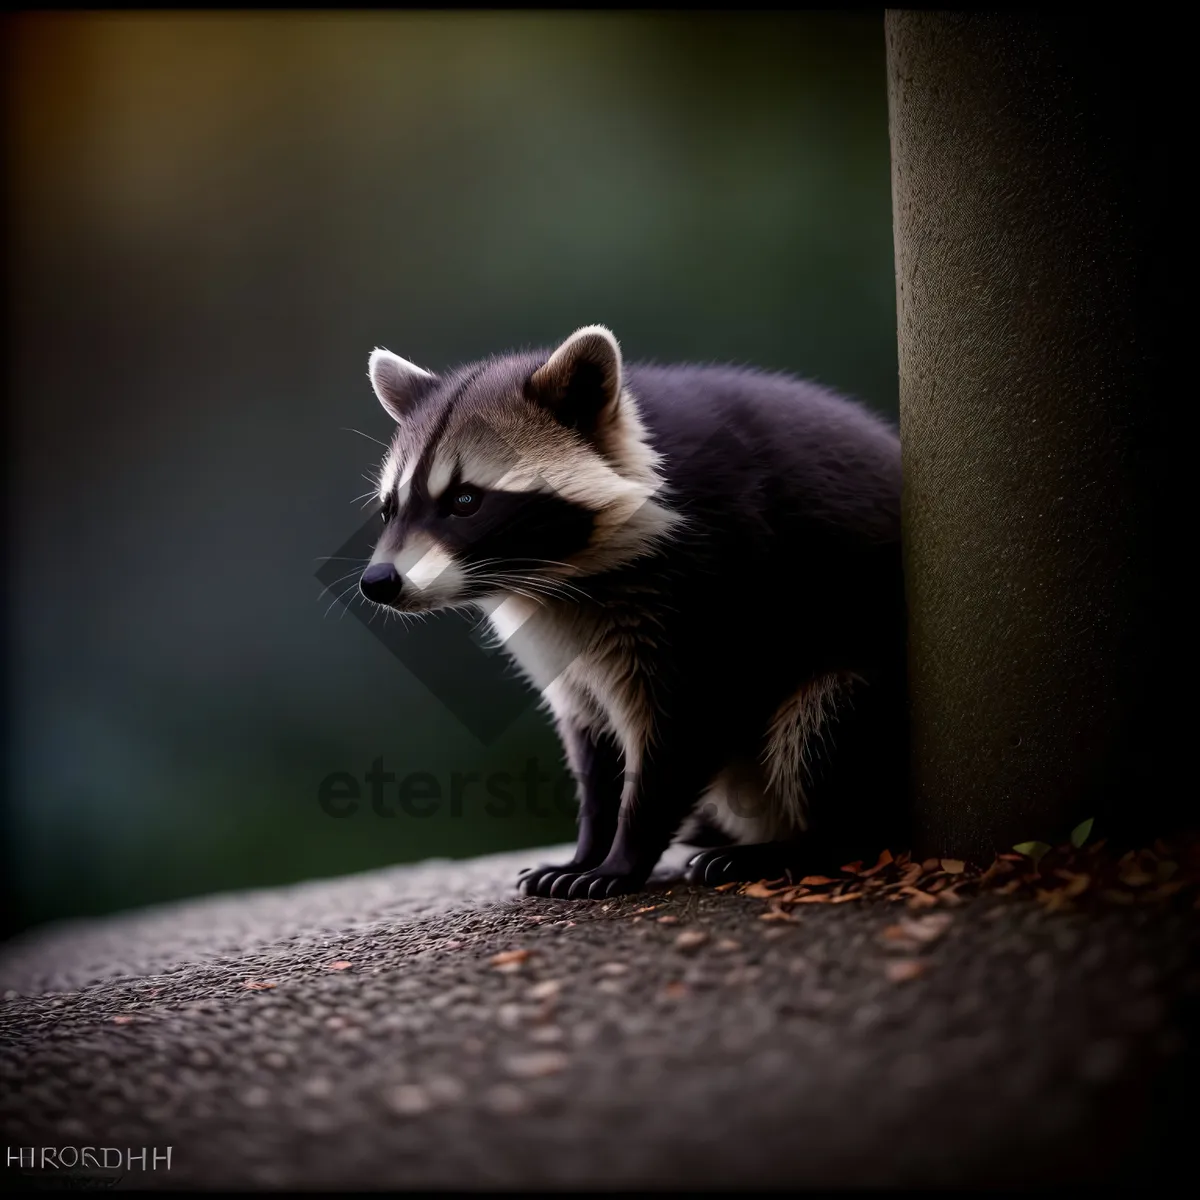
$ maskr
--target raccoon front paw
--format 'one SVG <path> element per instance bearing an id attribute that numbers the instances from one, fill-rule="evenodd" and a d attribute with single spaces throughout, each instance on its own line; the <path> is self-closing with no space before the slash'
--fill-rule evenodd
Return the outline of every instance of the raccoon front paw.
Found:
<path id="1" fill-rule="evenodd" d="M 572 879 L 588 869 L 587 865 L 575 861 L 561 865 L 541 865 L 526 869 L 519 873 L 517 886 L 519 891 L 528 896 L 537 896 L 549 898 L 552 894 L 551 887 L 562 878 Z"/>
<path id="2" fill-rule="evenodd" d="M 577 875 L 571 879 L 561 878 L 551 894 L 564 897 L 574 900 L 581 899 L 599 900 L 638 892 L 644 889 L 648 876 L 644 874 L 627 872 L 601 866 Z"/>

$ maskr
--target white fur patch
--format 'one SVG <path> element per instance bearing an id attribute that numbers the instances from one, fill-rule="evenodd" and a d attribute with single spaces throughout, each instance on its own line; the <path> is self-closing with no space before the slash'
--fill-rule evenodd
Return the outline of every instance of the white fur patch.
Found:
<path id="1" fill-rule="evenodd" d="M 400 600 L 396 606 L 399 611 L 423 611 L 457 603 L 466 579 L 461 567 L 446 549 L 425 535 L 419 534 L 410 539 L 399 553 L 387 550 L 377 545 L 371 563 L 391 562 L 402 577 L 405 585 Z"/>
<path id="2" fill-rule="evenodd" d="M 377 398 L 388 413 L 398 423 L 403 420 L 416 395 L 434 376 L 427 371 L 385 349 L 375 348 L 369 357 L 368 375 Z"/>
<path id="3" fill-rule="evenodd" d="M 449 485 L 453 477 L 455 465 L 453 459 L 439 452 L 435 457 L 430 469 L 427 482 L 427 488 L 429 496 L 434 499 L 438 499 Z"/>
<path id="4" fill-rule="evenodd" d="M 742 763 L 728 767 L 719 773 L 706 790 L 698 805 L 698 812 L 743 845 L 769 841 L 793 830 L 794 825 L 786 808 L 768 787 L 764 771 L 756 764 Z"/>
<path id="5" fill-rule="evenodd" d="M 616 739 L 624 757 L 625 771 L 624 803 L 632 801 L 645 747 L 651 734 L 650 713 L 635 661 L 620 641 L 604 636 L 602 628 L 575 606 L 562 602 L 540 603 L 521 597 L 511 597 L 491 610 L 489 617 L 494 632 L 528 680 L 541 692 L 545 703 L 558 720 L 568 720 L 577 727 L 607 732 Z"/>
<path id="6" fill-rule="evenodd" d="M 847 699 L 850 687 L 859 679 L 852 674 L 828 674 L 813 681 L 799 690 L 776 711 L 769 726 L 763 763 L 767 772 L 767 786 L 792 825 L 801 831 L 807 826 L 806 786 L 809 781 L 812 754 L 818 743 L 824 743 L 830 735 L 830 727 L 839 704 Z"/>
<path id="7" fill-rule="evenodd" d="M 539 604 L 525 597 L 517 595 L 507 595 L 498 600 L 491 599 L 481 604 L 487 614 L 492 628 L 501 645 L 507 646 L 516 634 L 539 610 Z"/>
<path id="8" fill-rule="evenodd" d="M 390 494 L 396 485 L 399 472 L 399 461 L 395 452 L 389 452 L 383 464 L 380 476 L 379 493 L 379 499 L 382 504 Z"/>
<path id="9" fill-rule="evenodd" d="M 452 556 L 436 543 L 426 543 L 426 539 L 418 537 L 411 540 L 402 553 L 398 555 L 396 564 L 406 583 L 414 587 L 421 593 L 428 593 L 435 590 L 445 593 L 451 589 L 446 586 L 458 573 L 456 564 Z"/>

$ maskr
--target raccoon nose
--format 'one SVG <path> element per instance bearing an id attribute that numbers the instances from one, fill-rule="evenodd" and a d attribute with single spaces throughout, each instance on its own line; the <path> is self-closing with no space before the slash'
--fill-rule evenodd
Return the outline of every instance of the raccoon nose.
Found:
<path id="1" fill-rule="evenodd" d="M 402 578 L 391 563 L 378 563 L 370 566 L 363 572 L 360 581 L 360 592 L 370 601 L 380 604 L 392 603 L 400 594 L 403 584 Z"/>

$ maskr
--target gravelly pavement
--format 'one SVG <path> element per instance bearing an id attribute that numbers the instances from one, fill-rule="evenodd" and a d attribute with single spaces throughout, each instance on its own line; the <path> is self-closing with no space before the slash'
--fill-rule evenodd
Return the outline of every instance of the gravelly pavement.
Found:
<path id="1" fill-rule="evenodd" d="M 1167 1183 L 1188 1157 L 1200 990 L 1198 916 L 1129 908 L 1092 916 L 1048 913 L 1027 904 L 986 897 L 956 909 L 944 933 L 920 950 L 923 972 L 905 981 L 881 934 L 904 909 L 890 904 L 808 905 L 795 923 L 761 920 L 764 902 L 682 886 L 599 905 L 520 898 L 512 889 L 516 868 L 544 857 L 528 851 L 459 863 L 432 863 L 260 893 L 213 898 L 34 935 L 0 954 L 0 1114 L 8 1147 L 172 1148 L 171 1172 L 120 1169 L 120 1187 L 773 1187 Z M 508 971 L 491 964 L 492 955 L 520 948 L 533 953 Z M 25 1182 L 65 1183 L 51 1168 L 22 1176 Z"/>

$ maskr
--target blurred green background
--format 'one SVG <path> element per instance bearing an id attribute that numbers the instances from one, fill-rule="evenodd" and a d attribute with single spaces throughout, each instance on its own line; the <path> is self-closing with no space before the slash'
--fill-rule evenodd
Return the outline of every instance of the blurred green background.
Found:
<path id="1" fill-rule="evenodd" d="M 322 780 L 334 772 L 429 772 L 448 792 L 451 772 L 563 771 L 548 721 L 532 706 L 496 743 L 482 747 L 356 619 L 331 606 L 313 572 L 362 522 L 355 498 L 379 450 L 346 427 L 383 439 L 390 429 L 365 380 L 366 355 L 378 343 L 434 369 L 523 345 L 553 344 L 583 323 L 609 324 L 630 359 L 735 361 L 798 371 L 896 414 L 895 306 L 882 14 L 745 16 L 538 13 L 316 14 L 29 14 L 8 25 L 11 508 L 8 877 L 19 926 L 203 892 L 337 874 L 435 855 L 459 856 L 570 839 L 574 821 L 559 805 L 489 816 L 482 789 L 467 793 L 460 813 L 328 816 L 317 801 Z"/>

